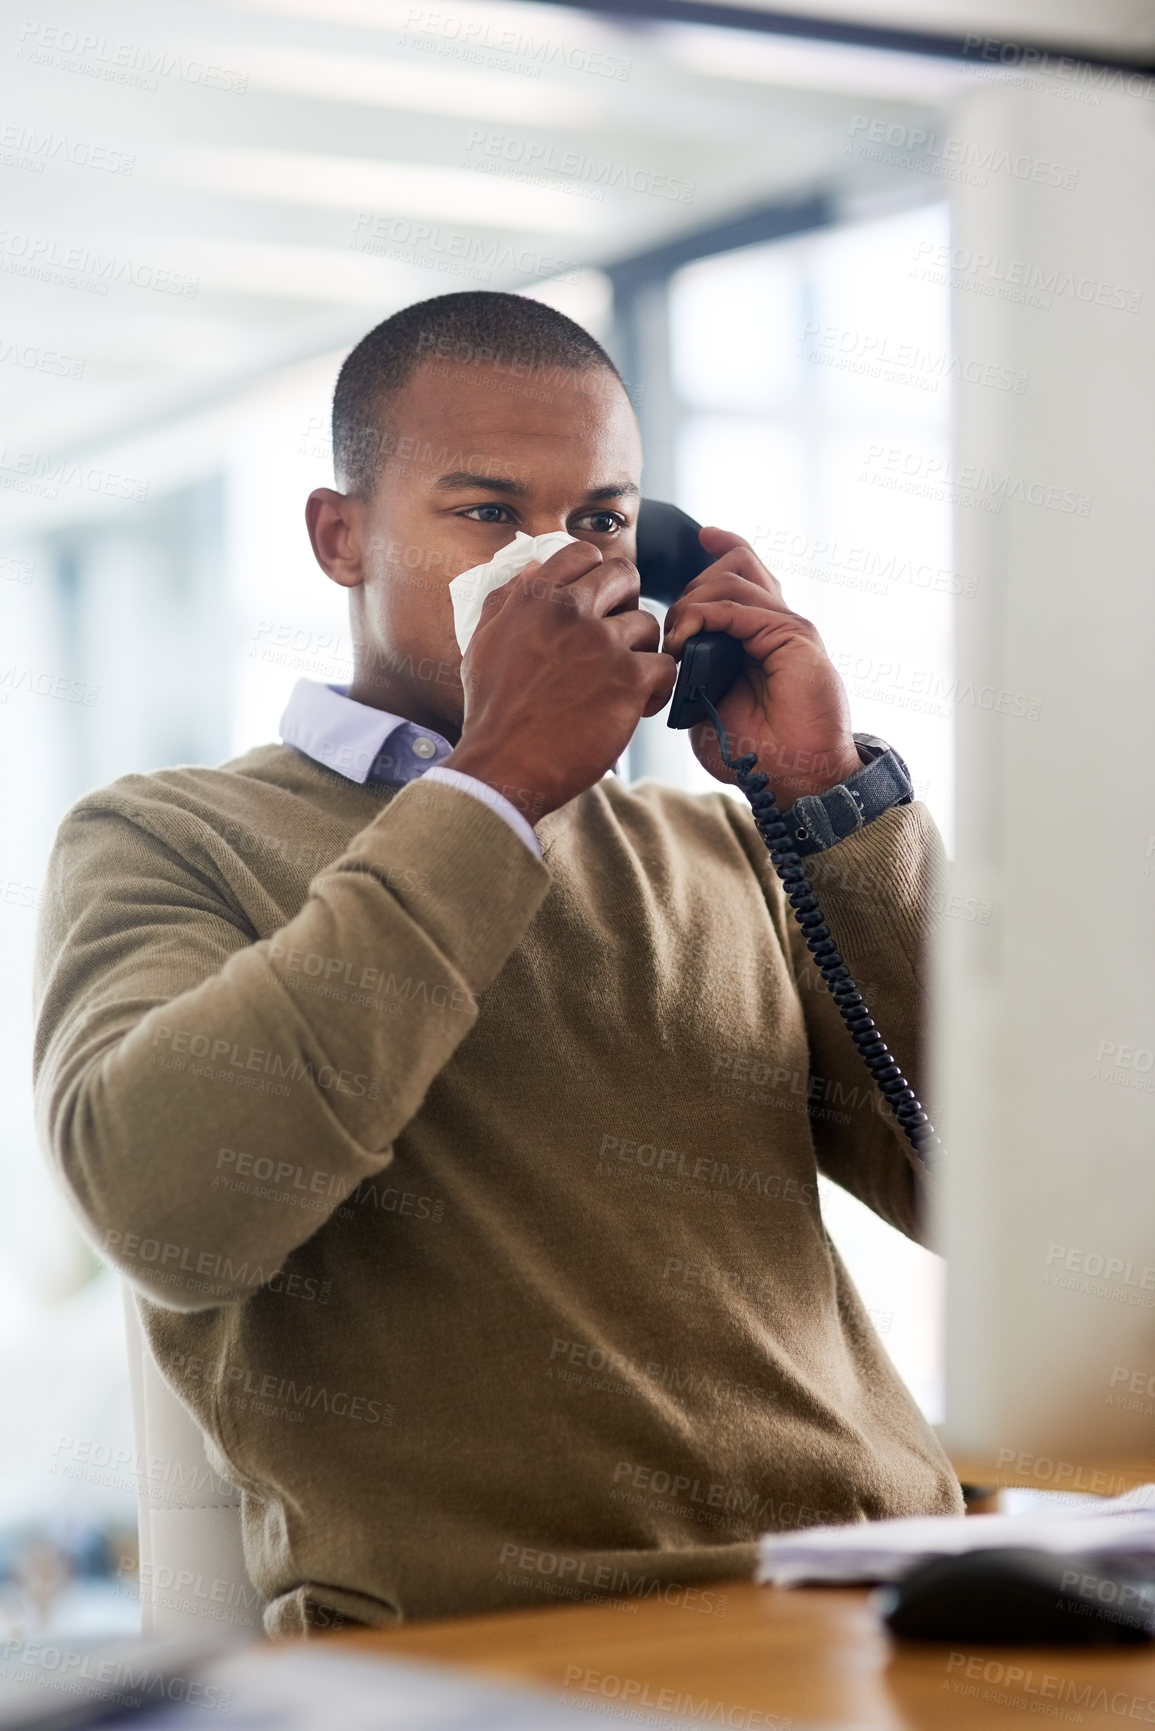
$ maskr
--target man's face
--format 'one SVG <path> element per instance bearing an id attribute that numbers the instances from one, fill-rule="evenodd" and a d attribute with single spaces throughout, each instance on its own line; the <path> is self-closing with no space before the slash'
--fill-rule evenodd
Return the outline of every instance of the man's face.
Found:
<path id="1" fill-rule="evenodd" d="M 349 586 L 357 665 L 350 696 L 376 707 L 395 710 L 457 739 L 463 714 L 460 662 L 448 585 L 457 574 L 487 561 L 520 530 L 534 536 L 561 529 L 596 546 L 605 554 L 634 558 L 642 452 L 636 421 L 622 385 L 605 369 L 582 372 L 558 369 L 512 377 L 491 367 L 431 361 L 423 363 L 387 407 L 389 443 L 373 498 L 365 500 L 320 489 L 309 499 L 309 525 L 317 558 L 334 580 Z"/>

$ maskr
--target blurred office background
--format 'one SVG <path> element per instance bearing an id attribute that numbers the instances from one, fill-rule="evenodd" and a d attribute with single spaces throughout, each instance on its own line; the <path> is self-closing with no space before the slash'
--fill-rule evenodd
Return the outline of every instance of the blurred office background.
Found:
<path id="1" fill-rule="evenodd" d="M 751 538 L 798 610 L 815 620 L 850 689 L 856 726 L 894 741 L 951 842 L 951 613 L 975 595 L 983 574 L 954 568 L 947 473 L 952 392 L 1022 389 L 950 344 L 951 242 L 945 193 L 951 116 L 975 87 L 1026 78 L 1020 59 L 957 52 L 966 32 L 989 30 L 1129 64 L 1151 54 L 1139 15 L 1124 4 L 959 7 L 946 0 L 808 5 L 795 33 L 466 0 L 449 10 L 391 0 L 111 0 L 97 24 L 77 0 L 4 25 L 0 365 L 0 750 L 7 821 L 0 847 L 0 1081 L 5 1101 L 0 1172 L 0 1381 L 9 1417 L 0 1438 L 0 1626 L 130 1627 L 135 1474 L 118 1292 L 71 1222 L 37 1151 L 29 1090 L 30 966 L 39 882 L 58 821 L 74 799 L 122 774 L 187 762 L 215 764 L 272 738 L 296 677 L 338 681 L 350 672 L 346 600 L 313 563 L 302 520 L 309 488 L 331 482 L 327 409 L 339 360 L 370 326 L 412 300 L 465 288 L 512 289 L 550 301 L 603 339 L 632 385 L 647 445 L 646 491 Z M 827 1185 L 826 1215 L 896 1363 L 932 1421 L 941 1411 L 941 1265 Z M 660 717 L 638 731 L 628 768 L 695 788 L 715 786 Z M 898 489 L 883 454 L 898 450 L 909 484 Z"/>

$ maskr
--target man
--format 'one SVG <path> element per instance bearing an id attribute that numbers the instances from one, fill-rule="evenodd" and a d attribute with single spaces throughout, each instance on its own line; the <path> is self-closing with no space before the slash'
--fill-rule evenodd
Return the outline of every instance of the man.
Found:
<path id="1" fill-rule="evenodd" d="M 963 1508 L 958 1484 L 932 1433 L 891 1366 L 823 1225 L 815 1183 L 819 1166 L 911 1236 L 920 1235 L 923 1176 L 816 978 L 748 809 L 725 793 L 697 796 L 611 774 L 639 720 L 666 705 L 687 636 L 725 629 L 745 644 L 746 668 L 719 708 L 736 749 L 755 749 L 784 809 L 861 772 L 843 689 L 812 626 L 788 610 L 775 580 L 736 534 L 702 531 L 713 562 L 659 623 L 639 606 L 633 550 L 642 466 L 637 427 L 620 378 L 589 334 L 550 309 L 512 294 L 455 294 L 409 308 L 370 332 L 343 364 L 334 399 L 335 489 L 310 495 L 307 522 L 320 566 L 350 593 L 357 662 L 349 693 L 300 682 L 275 743 L 220 766 L 125 776 L 70 809 L 51 857 L 39 945 L 37 1087 L 42 1135 L 96 1243 L 132 1283 L 159 1367 L 202 1424 L 213 1464 L 243 1490 L 246 1559 L 273 1634 L 620 1592 L 692 1596 L 693 1584 L 749 1573 L 761 1530 Z M 926 810 L 908 802 L 884 810 L 808 863 L 836 938 L 900 1061 L 917 1082 L 925 1004 L 921 952 L 937 839 Z M 463 659 L 456 644 L 448 583 L 512 540 L 562 529 L 577 539 L 489 596 Z M 696 728 L 693 749 L 725 781 L 712 733 Z"/>

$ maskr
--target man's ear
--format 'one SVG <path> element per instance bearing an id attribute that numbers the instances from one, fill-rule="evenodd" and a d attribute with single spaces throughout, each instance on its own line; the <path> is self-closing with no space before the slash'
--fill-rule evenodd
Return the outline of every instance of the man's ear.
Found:
<path id="1" fill-rule="evenodd" d="M 341 586 L 352 589 L 364 583 L 366 575 L 363 559 L 364 547 L 364 507 L 356 497 L 323 487 L 312 490 L 307 500 L 305 510 L 306 526 L 316 560 L 329 578 Z"/>

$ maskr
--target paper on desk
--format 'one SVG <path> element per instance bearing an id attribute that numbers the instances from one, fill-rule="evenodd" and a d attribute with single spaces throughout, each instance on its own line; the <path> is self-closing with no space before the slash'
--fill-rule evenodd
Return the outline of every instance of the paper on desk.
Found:
<path id="1" fill-rule="evenodd" d="M 577 538 L 563 531 L 548 532 L 535 537 L 518 530 L 513 540 L 502 547 L 490 561 L 461 573 L 450 582 L 449 591 L 454 612 L 455 632 L 463 655 L 480 619 L 481 610 L 487 595 L 517 575 L 533 560 L 544 561 Z"/>
<path id="2" fill-rule="evenodd" d="M 895 1582 L 922 1563 L 938 1557 L 1003 1546 L 1026 1546 L 1059 1554 L 1092 1551 L 1155 1555 L 1155 1484 L 1144 1484 L 1121 1496 L 1085 1505 L 1035 1511 L 1021 1515 L 941 1516 L 907 1518 L 814 1528 L 791 1534 L 769 1534 L 762 1537 L 756 1579 L 763 1583 L 786 1586 L 809 1582 Z"/>

